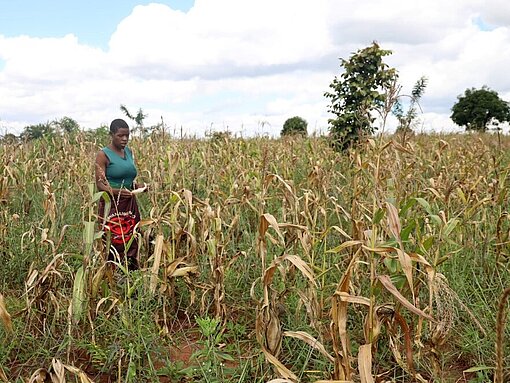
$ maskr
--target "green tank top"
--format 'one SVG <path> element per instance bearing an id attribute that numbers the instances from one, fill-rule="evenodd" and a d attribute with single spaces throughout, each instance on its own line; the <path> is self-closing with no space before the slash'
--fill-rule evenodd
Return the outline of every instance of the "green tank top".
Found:
<path id="1" fill-rule="evenodd" d="M 124 158 L 120 156 L 108 147 L 104 147 L 102 150 L 108 158 L 109 162 L 106 168 L 106 177 L 111 187 L 115 189 L 125 188 L 133 191 L 133 184 L 137 174 L 137 170 L 135 166 L 131 150 L 127 147 L 124 148 Z"/>

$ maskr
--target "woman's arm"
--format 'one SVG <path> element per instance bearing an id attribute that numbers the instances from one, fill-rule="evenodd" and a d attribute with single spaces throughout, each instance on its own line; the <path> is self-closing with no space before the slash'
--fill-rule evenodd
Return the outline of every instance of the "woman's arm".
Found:
<path id="1" fill-rule="evenodd" d="M 106 168 L 108 163 L 108 159 L 105 154 L 101 149 L 96 155 L 95 164 L 95 180 L 96 186 L 99 191 L 105 191 L 110 192 L 111 188 L 107 180 L 106 175 Z"/>

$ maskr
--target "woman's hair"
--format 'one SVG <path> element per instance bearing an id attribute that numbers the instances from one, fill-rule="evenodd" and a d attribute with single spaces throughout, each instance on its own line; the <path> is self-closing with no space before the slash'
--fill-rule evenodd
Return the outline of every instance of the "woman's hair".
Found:
<path id="1" fill-rule="evenodd" d="M 116 119 L 112 121 L 110 125 L 110 134 L 115 134 L 119 129 L 124 128 L 129 129 L 129 127 L 127 123 L 122 119 Z"/>

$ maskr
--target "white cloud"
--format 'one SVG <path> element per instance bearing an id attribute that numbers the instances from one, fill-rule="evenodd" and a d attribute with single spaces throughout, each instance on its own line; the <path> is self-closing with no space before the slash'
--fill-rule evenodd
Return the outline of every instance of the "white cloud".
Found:
<path id="1" fill-rule="evenodd" d="M 510 97 L 510 80 L 506 73 L 510 55 L 509 5 L 501 0 L 430 1 L 421 3 L 392 0 L 278 0 L 196 0 L 194 7 L 187 14 L 156 3 L 137 7 L 117 26 L 106 51 L 81 44 L 75 35 L 67 35 L 61 38 L 8 37 L 0 36 L 0 131 L 5 127 L 15 128 L 18 133 L 25 125 L 70 116 L 87 128 L 94 128 L 120 115 L 119 105 L 124 104 L 135 112 L 140 106 L 149 115 L 147 124 L 155 124 L 162 118 L 173 128 L 200 135 L 207 129 L 229 129 L 233 132 L 278 134 L 285 119 L 298 114 L 309 122 L 309 130 L 326 131 L 328 101 L 323 96 L 334 76 L 340 74 L 339 57 L 348 58 L 352 53 L 376 40 L 382 48 L 394 51 L 386 61 L 398 69 L 404 93 L 409 93 L 416 80 L 424 75 L 430 80 L 421 104 L 425 113 L 422 117 L 423 130 L 438 131 L 455 128 L 449 119 L 450 108 L 466 88 L 487 85 L 504 97 Z M 491 27 L 484 30 L 482 23 Z"/>

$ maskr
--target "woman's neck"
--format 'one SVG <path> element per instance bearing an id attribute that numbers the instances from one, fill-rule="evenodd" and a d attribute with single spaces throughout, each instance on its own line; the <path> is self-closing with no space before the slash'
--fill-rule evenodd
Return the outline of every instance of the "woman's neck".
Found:
<path id="1" fill-rule="evenodd" d="M 124 154 L 124 148 L 120 147 L 117 147 L 111 143 L 108 146 L 110 149 L 118 153 L 123 154 Z"/>

